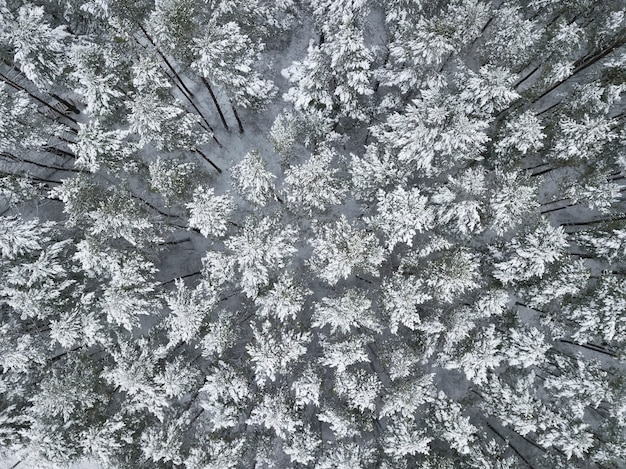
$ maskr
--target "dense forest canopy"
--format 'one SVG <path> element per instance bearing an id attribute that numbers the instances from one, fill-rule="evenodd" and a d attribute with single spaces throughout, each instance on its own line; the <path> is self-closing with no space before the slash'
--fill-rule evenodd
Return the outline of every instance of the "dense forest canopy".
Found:
<path id="1" fill-rule="evenodd" d="M 587 468 L 626 467 L 626 133 L 623 97 L 626 87 L 626 4 L 618 0 L 0 0 L 0 453 L 15 468 L 63 468 L 82 461 L 94 468 Z"/>

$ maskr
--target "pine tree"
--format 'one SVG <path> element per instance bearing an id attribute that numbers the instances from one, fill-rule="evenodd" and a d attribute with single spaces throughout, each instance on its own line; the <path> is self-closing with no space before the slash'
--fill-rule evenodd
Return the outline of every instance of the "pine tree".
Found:
<path id="1" fill-rule="evenodd" d="M 282 71 L 283 76 L 293 83 L 297 85 L 289 89 L 283 97 L 287 101 L 292 102 L 296 110 L 316 115 L 318 118 L 331 120 L 334 112 L 334 94 L 330 85 L 333 80 L 329 57 L 311 40 L 309 44 L 306 58 L 301 62 L 296 61 L 289 67 Z"/>
<path id="2" fill-rule="evenodd" d="M 352 329 L 365 328 L 375 331 L 380 331 L 381 329 L 371 309 L 371 301 L 362 294 L 358 293 L 353 290 L 348 290 L 345 295 L 337 298 L 324 298 L 317 306 L 312 318 L 312 326 L 321 329 L 330 324 L 330 331 L 333 335 L 339 332 L 345 334 L 349 334 Z"/>
<path id="3" fill-rule="evenodd" d="M 481 170 L 468 169 L 456 178 L 448 176 L 448 184 L 436 190 L 432 197 L 432 202 L 436 205 L 438 222 L 443 225 L 451 225 L 455 231 L 463 235 L 474 232 L 478 232 L 482 230 L 481 222 L 484 210 L 483 201 L 486 189 L 485 184 L 485 173 Z"/>
<path id="4" fill-rule="evenodd" d="M 378 204 L 378 213 L 370 222 L 386 234 L 386 245 L 391 252 L 397 243 L 402 243 L 412 246 L 414 237 L 417 233 L 426 231 L 434 226 L 434 211 L 427 206 L 428 198 L 420 193 L 419 189 L 412 189 L 408 191 L 400 186 L 388 194 L 381 190 L 377 194 Z"/>
<path id="5" fill-rule="evenodd" d="M 536 199 L 537 193 L 537 187 L 526 177 L 522 173 L 514 171 L 495 171 L 495 185 L 490 194 L 488 212 L 491 221 L 489 227 L 495 231 L 498 235 L 502 235 L 509 230 L 522 223 L 539 206 Z"/>
<path id="6" fill-rule="evenodd" d="M 321 383 L 322 383 L 320 378 L 313 368 L 310 367 L 305 370 L 299 378 L 294 381 L 291 387 L 294 393 L 296 405 L 300 407 L 304 407 L 308 405 L 320 406 Z"/>
<path id="7" fill-rule="evenodd" d="M 372 340 L 362 336 L 357 336 L 330 343 L 322 337 L 321 343 L 324 351 L 320 364 L 337 369 L 337 373 L 342 373 L 351 365 L 364 362 L 368 363 L 370 359 L 365 348 L 366 344 Z"/>
<path id="8" fill-rule="evenodd" d="M 580 122 L 573 119 L 566 117 L 560 122 L 558 136 L 551 152 L 554 158 L 565 160 L 573 160 L 588 159 L 598 154 L 602 149 L 605 144 L 615 138 L 615 134 L 611 130 L 610 122 L 604 117 L 592 117 L 585 114 Z"/>
<path id="9" fill-rule="evenodd" d="M 421 280 L 411 276 L 404 276 L 400 273 L 395 273 L 392 278 L 385 280 L 382 287 L 382 298 L 384 310 L 389 316 L 389 329 L 393 334 L 397 334 L 400 324 L 412 330 L 421 322 L 419 314 L 418 306 L 431 299 L 432 297 L 424 291 L 424 284 Z"/>
<path id="10" fill-rule="evenodd" d="M 383 251 L 374 235 L 354 228 L 350 226 L 345 216 L 341 216 L 339 220 L 334 225 L 321 227 L 318 231 L 319 237 L 310 241 L 314 249 L 313 255 L 310 260 L 311 266 L 321 279 L 332 285 L 336 284 L 342 279 L 346 279 L 358 270 L 373 276 L 378 276 L 378 267 L 383 261 Z"/>
<path id="11" fill-rule="evenodd" d="M 231 441 L 226 441 L 216 438 L 204 437 L 197 446 L 191 449 L 189 457 L 184 462 L 186 468 L 193 469 L 222 469 L 230 469 L 235 467 L 241 459 L 244 452 L 245 439 L 234 439 Z"/>
<path id="12" fill-rule="evenodd" d="M 552 347 L 545 342 L 545 337 L 538 329 L 526 327 L 527 328 L 510 329 L 508 339 L 508 343 L 504 353 L 510 366 L 521 366 L 525 368 L 541 364 L 545 359 L 545 354 Z"/>
<path id="13" fill-rule="evenodd" d="M 264 317 L 273 317 L 283 322 L 289 319 L 295 319 L 298 314 L 303 311 L 306 298 L 312 294 L 312 291 L 300 284 L 295 282 L 290 277 L 287 272 L 272 284 L 271 288 L 262 295 L 256 296 L 255 301 L 258 306 L 258 313 Z"/>
<path id="14" fill-rule="evenodd" d="M 225 244 L 233 253 L 241 275 L 240 282 L 241 287 L 248 297 L 254 298 L 259 294 L 259 290 L 269 284 L 270 276 L 284 267 L 288 258 L 298 251 L 293 245 L 295 237 L 297 233 L 296 229 L 290 226 L 282 226 L 280 231 L 276 229 L 279 220 L 267 217 L 259 220 L 249 218 L 246 222 L 240 235 L 234 236 L 228 239 Z"/>
<path id="15" fill-rule="evenodd" d="M 542 219 L 533 231 L 513 239 L 506 252 L 511 253 L 509 259 L 495 263 L 493 276 L 504 284 L 527 280 L 536 276 L 541 277 L 545 272 L 548 265 L 561 258 L 568 243 L 562 228 L 556 228 Z M 496 255 L 501 258 L 501 254 Z"/>
<path id="16" fill-rule="evenodd" d="M 539 150 L 544 147 L 543 139 L 547 136 L 543 133 L 544 127 L 541 123 L 540 119 L 531 111 L 527 111 L 508 120 L 502 132 L 501 138 L 499 138 L 495 146 L 495 152 L 509 158 L 527 154 Z"/>
<path id="17" fill-rule="evenodd" d="M 22 1 L 0 0 L 0 334 L 0 454 L 20 467 L 67 467 L 84 459 L 109 468 L 354 467 L 406 468 L 621 467 L 625 454 L 626 393 L 621 362 L 625 337 L 624 226 L 621 192 L 626 166 L 623 100 L 625 6 L 618 0 L 449 1 L 291 0 Z M 224 128 L 213 128 L 207 102 L 216 109 Z M 210 177 L 199 156 L 219 174 Z M 231 116 L 242 133 L 229 133 Z"/>
<path id="18" fill-rule="evenodd" d="M 169 462 L 178 465 L 182 463 L 182 459 L 180 455 L 183 442 L 181 437 L 182 433 L 182 428 L 175 424 L 159 425 L 155 427 L 149 427 L 143 431 L 140 439 L 142 452 L 145 459 L 154 462 L 152 463 Z"/>
<path id="19" fill-rule="evenodd" d="M 307 352 L 307 346 L 311 339 L 311 334 L 285 330 L 278 334 L 272 334 L 273 326 L 271 322 L 265 321 L 253 329 L 254 339 L 247 347 L 247 351 L 251 358 L 255 372 L 257 386 L 263 387 L 267 381 L 276 381 L 278 374 L 283 375 L 287 374 L 293 362 Z"/>
<path id="20" fill-rule="evenodd" d="M 136 95 L 133 100 L 128 103 L 128 112 L 129 130 L 140 137 L 139 142 L 140 147 L 150 144 L 155 146 L 158 150 L 164 149 L 170 151 L 181 149 L 190 151 L 207 142 L 213 133 L 202 128 L 200 117 L 187 111 L 179 104 L 172 100 L 168 102 L 155 91 L 147 91 Z"/>
<path id="21" fill-rule="evenodd" d="M 371 65 L 373 61 L 373 54 L 365 45 L 363 32 L 355 27 L 349 20 L 340 25 L 338 29 L 322 46 L 324 53 L 330 57 L 330 65 L 335 83 L 334 94 L 335 106 L 340 116 L 346 116 L 353 119 L 364 121 L 368 121 L 370 112 L 367 98 L 373 94 L 371 83 Z"/>
<path id="22" fill-rule="evenodd" d="M 147 341 L 143 340 L 136 344 L 120 342 L 112 354 L 115 360 L 114 364 L 103 372 L 102 377 L 108 382 L 127 393 L 127 411 L 133 413 L 140 412 L 144 409 L 151 414 L 162 419 L 168 403 L 161 386 L 157 384 L 152 376 L 158 359 L 150 349 Z"/>
<path id="23" fill-rule="evenodd" d="M 161 195 L 165 200 L 169 204 L 176 201 L 188 200 L 192 195 L 194 186 L 199 175 L 206 176 L 197 164 L 180 159 L 164 159 L 158 158 L 147 166 L 150 176 L 149 184 L 151 189 Z"/>
<path id="24" fill-rule="evenodd" d="M 626 291 L 624 288 L 625 284 L 621 278 L 614 275 L 608 274 L 602 276 L 596 286 L 592 288 L 583 301 L 567 305 L 564 312 L 576 325 L 572 336 L 576 340 L 580 340 L 584 342 L 596 340 L 610 342 L 616 341 L 621 344 L 626 338 L 625 320 L 622 313 L 621 304 L 625 299 L 624 295 Z"/>
<path id="25" fill-rule="evenodd" d="M 325 408 L 318 414 L 318 420 L 328 424 L 331 431 L 337 439 L 349 439 L 360 436 L 362 432 L 354 414 L 355 413 L 350 413 L 345 410 L 341 411 L 329 408 Z M 337 452 L 341 453 L 348 448 L 339 447 Z"/>
<path id="26" fill-rule="evenodd" d="M 201 341 L 202 351 L 202 355 L 209 358 L 212 358 L 217 355 L 219 357 L 236 344 L 240 334 L 239 326 L 235 319 L 235 312 L 219 310 L 215 318 L 207 325 L 205 334 Z"/>
<path id="27" fill-rule="evenodd" d="M 305 427 L 303 430 L 293 434 L 289 439 L 287 444 L 283 448 L 284 452 L 289 455 L 291 462 L 302 464 L 307 464 L 315 461 L 317 450 L 321 443 L 321 441 L 317 434 L 310 429 Z"/>
<path id="28" fill-rule="evenodd" d="M 338 395 L 347 400 L 348 407 L 363 413 L 366 411 L 374 412 L 376 409 L 376 401 L 381 388 L 381 383 L 376 376 L 363 370 L 359 369 L 355 371 L 345 370 L 336 372 L 334 389 Z"/>
<path id="29" fill-rule="evenodd" d="M 417 378 L 413 378 L 399 382 L 394 383 L 393 388 L 388 391 L 387 395 L 382 398 L 383 403 L 380 409 L 380 417 L 398 417 L 401 423 L 407 423 L 415 419 L 415 414 L 419 407 L 426 403 L 430 403 L 434 401 L 433 390 L 433 380 L 434 374 L 430 374 Z"/>
<path id="30" fill-rule="evenodd" d="M 445 303 L 452 303 L 456 298 L 464 293 L 475 289 L 479 286 L 478 277 L 480 266 L 478 257 L 466 249 L 460 249 L 453 251 L 443 251 L 439 257 L 428 263 L 419 275 L 428 288 L 427 292 L 432 298 Z M 419 264 L 414 258 L 407 258 L 402 268 L 405 274 L 416 273 L 416 269 L 420 269 Z"/>
<path id="31" fill-rule="evenodd" d="M 576 295 L 585 289 L 592 273 L 581 258 L 579 260 L 559 263 L 556 268 L 552 268 L 546 278 L 525 289 L 521 289 L 519 294 L 527 302 L 529 307 L 542 307 L 553 301 L 557 301 L 562 298 Z"/>
<path id="32" fill-rule="evenodd" d="M 6 84 L 0 82 L 0 115 L 2 119 L 2 125 L 0 129 L 0 151 L 18 155 L 26 151 L 45 147 L 52 138 L 59 136 L 63 133 L 64 126 L 47 121 L 41 116 L 37 114 L 37 107 L 26 92 L 21 90 L 12 93 Z"/>
<path id="33" fill-rule="evenodd" d="M 284 187 L 287 204 L 295 209 L 310 212 L 327 210 L 332 206 L 342 203 L 346 192 L 337 176 L 339 170 L 331 167 L 331 163 L 336 156 L 330 148 L 322 148 L 319 153 L 312 155 L 308 161 L 300 165 L 291 167 L 285 172 Z"/>
<path id="34" fill-rule="evenodd" d="M 91 426 L 80 434 L 81 445 L 86 456 L 93 458 L 105 466 L 105 467 L 113 465 L 118 459 L 119 453 L 125 443 L 132 441 L 125 430 L 125 423 L 117 416 L 107 420 L 103 424 Z"/>
<path id="35" fill-rule="evenodd" d="M 393 458 L 399 460 L 409 455 L 424 454 L 428 454 L 430 450 L 429 444 L 433 439 L 425 435 L 413 421 L 405 419 L 396 419 L 387 424 L 386 434 L 384 442 L 384 451 Z"/>
<path id="36" fill-rule="evenodd" d="M 75 84 L 75 91 L 84 100 L 85 110 L 90 116 L 111 116 L 123 108 L 122 96 L 127 85 L 130 65 L 123 57 L 120 50 L 107 43 L 103 44 L 97 44 L 90 41 L 73 43 L 69 54 L 71 59 L 72 69 L 69 76 Z"/>
<path id="37" fill-rule="evenodd" d="M 122 189 L 121 191 L 114 191 L 110 194 L 104 193 L 105 197 L 87 214 L 87 220 L 90 225 L 87 232 L 90 236 L 103 239 L 124 239 L 133 246 L 159 241 L 153 221 L 146 211 L 145 206 L 139 203 Z"/>
<path id="38" fill-rule="evenodd" d="M 0 232 L 0 252 L 5 259 L 11 260 L 23 255 L 36 252 L 41 250 L 45 244 L 51 240 L 50 234 L 54 226 L 53 222 L 42 222 L 36 219 L 30 220 L 24 220 L 20 217 L 2 217 L 2 228 Z"/>
<path id="39" fill-rule="evenodd" d="M 521 96 L 513 89 L 516 77 L 507 70 L 503 68 L 489 65 L 484 65 L 476 74 L 470 70 L 466 71 L 468 76 L 463 78 L 463 89 L 460 94 L 460 98 L 467 103 L 472 112 L 490 114 L 508 108 L 510 104 Z"/>
<path id="40" fill-rule="evenodd" d="M 186 206 L 190 210 L 189 227 L 198 229 L 203 236 L 210 236 L 221 237 L 225 235 L 228 228 L 228 223 L 231 213 L 234 209 L 234 204 L 228 195 L 215 195 L 213 188 L 203 189 L 199 187 L 194 192 L 194 201 Z"/>
<path id="41" fill-rule="evenodd" d="M 102 167 L 112 170 L 128 167 L 129 162 L 132 158 L 133 154 L 136 150 L 135 145 L 124 141 L 129 132 L 118 129 L 114 130 L 107 130 L 102 121 L 98 119 L 92 119 L 86 124 L 80 123 L 75 143 L 69 144 L 70 149 L 75 153 L 76 157 L 75 163 L 76 167 L 95 173 L 99 171 Z"/>
<path id="42" fill-rule="evenodd" d="M 370 200 L 374 199 L 378 189 L 396 186 L 401 186 L 405 183 L 406 177 L 405 172 L 388 150 L 384 150 L 379 145 L 371 144 L 366 147 L 363 157 L 352 154 L 350 158 L 350 171 L 352 179 L 352 190 L 359 199 Z"/>
<path id="43" fill-rule="evenodd" d="M 18 7 L 12 11 L 6 5 L 2 9 L 2 28 L 0 32 L 0 40 L 8 56 L 9 63 L 14 63 L 19 66 L 28 79 L 38 87 L 43 89 L 53 84 L 64 68 L 66 44 L 70 35 L 63 25 L 52 27 L 48 19 L 44 7 L 27 4 Z"/>
<path id="44" fill-rule="evenodd" d="M 203 37 L 194 40 L 193 52 L 196 57 L 191 66 L 210 82 L 214 83 L 220 87 L 236 105 L 246 108 L 262 109 L 276 93 L 275 85 L 271 81 L 264 79 L 258 71 L 254 68 L 264 47 L 263 43 L 257 42 L 245 34 L 236 22 L 227 22 L 222 24 L 214 23 L 207 25 L 206 32 Z"/>
<path id="45" fill-rule="evenodd" d="M 192 290 L 188 289 L 184 284 L 182 280 L 178 279 L 175 284 L 177 289 L 165 299 L 171 312 L 167 319 L 168 333 L 170 346 L 175 345 L 181 342 L 187 342 L 196 337 L 205 318 L 211 312 L 217 301 L 217 294 L 215 290 L 208 288 L 203 284 Z"/>
<path id="46" fill-rule="evenodd" d="M 582 420 L 586 409 L 591 408 L 597 409 L 601 404 L 613 401 L 614 397 L 610 386 L 608 373 L 602 369 L 599 363 L 593 359 L 583 362 L 580 358 L 572 359 L 562 356 L 555 356 L 555 374 L 548 377 L 544 382 L 544 387 L 551 390 L 551 396 L 557 403 L 566 402 L 572 417 Z"/>
<path id="47" fill-rule="evenodd" d="M 364 468 L 371 464 L 374 460 L 374 452 L 373 448 L 363 448 L 363 446 L 350 442 L 335 444 L 322 455 L 316 467 L 320 469 L 329 469 L 337 467 L 343 467 Z"/>
<path id="48" fill-rule="evenodd" d="M 487 378 L 488 371 L 496 368 L 504 358 L 501 351 L 502 343 L 502 337 L 496 334 L 495 326 L 493 324 L 485 330 L 480 331 L 476 330 L 467 338 L 461 342 L 452 352 L 451 357 L 444 353 L 438 359 L 439 363 L 443 366 L 449 369 L 458 369 L 462 370 L 468 380 L 478 384 L 484 383 Z"/>
<path id="49" fill-rule="evenodd" d="M 265 161 L 260 156 L 257 150 L 245 155 L 243 160 L 231 169 L 237 189 L 244 198 L 258 205 L 263 206 L 276 199 L 275 186 L 274 180 L 276 176 L 267 170 Z"/>
<path id="50" fill-rule="evenodd" d="M 502 64 L 506 66 L 516 67 L 525 64 L 532 54 L 540 36 L 533 21 L 527 17 L 521 7 L 516 5 L 504 5 L 499 7 L 495 13 L 494 18 L 487 33 L 487 40 L 481 54 L 486 59 L 495 64 Z"/>
<path id="51" fill-rule="evenodd" d="M 293 433 L 302 426 L 302 422 L 295 416 L 295 413 L 286 401 L 277 395 L 272 396 L 265 394 L 262 401 L 257 404 L 253 409 L 248 420 L 248 424 L 261 426 L 273 431 L 279 438 L 284 438 Z"/>
<path id="52" fill-rule="evenodd" d="M 435 402 L 434 414 L 432 418 L 433 422 L 433 428 L 437 437 L 447 441 L 453 449 L 462 455 L 471 453 L 471 444 L 475 441 L 477 428 L 469 422 L 469 418 L 462 415 L 462 410 L 459 404 L 446 398 L 445 394 L 440 391 L 438 398 Z"/>
<path id="53" fill-rule="evenodd" d="M 166 53 L 171 54 L 175 53 L 180 56 L 185 57 L 190 55 L 191 39 L 196 31 L 196 19 L 199 12 L 196 10 L 196 3 L 190 0 L 159 0 L 155 3 L 155 7 L 147 21 L 147 29 L 152 39 L 159 48 Z"/>

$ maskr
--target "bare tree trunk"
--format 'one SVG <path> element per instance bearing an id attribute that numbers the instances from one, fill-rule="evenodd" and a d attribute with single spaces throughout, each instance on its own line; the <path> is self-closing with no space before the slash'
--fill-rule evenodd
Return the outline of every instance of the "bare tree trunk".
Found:
<path id="1" fill-rule="evenodd" d="M 88 172 L 83 170 L 72 168 L 66 168 L 58 166 L 52 165 L 47 165 L 39 162 L 24 158 L 20 158 L 16 156 L 6 152 L 1 152 L 0 156 L 17 163 L 25 163 L 33 165 L 39 167 L 56 171 L 63 171 L 77 173 L 85 173 Z"/>
<path id="2" fill-rule="evenodd" d="M 42 150 L 55 155 L 63 158 L 67 158 L 76 159 L 76 157 L 73 153 L 54 147 L 50 145 L 45 145 L 47 146 L 42 147 Z"/>
<path id="3" fill-rule="evenodd" d="M 240 133 L 244 133 L 244 129 L 242 125 L 242 122 L 235 107 L 232 102 L 230 102 L 231 108 L 232 110 L 238 125 L 239 131 Z"/>
<path id="4" fill-rule="evenodd" d="M 580 347 L 603 354 L 616 358 L 617 356 L 616 354 L 607 350 L 602 347 L 591 344 L 583 344 L 572 341 L 565 339 L 560 339 L 559 342 Z"/>
<path id="5" fill-rule="evenodd" d="M 26 88 L 17 84 L 9 78 L 4 75 L 5 74 L 0 73 L 0 79 L 16 90 L 25 92 L 30 98 L 44 106 L 52 111 L 61 117 L 67 119 L 74 124 L 79 124 L 76 120 L 70 116 L 65 115 L 65 114 L 44 100 L 38 97 L 32 93 Z M 72 128 L 73 132 L 77 129 Z"/>
<path id="6" fill-rule="evenodd" d="M 603 219 L 587 221 L 588 222 L 580 222 L 564 223 L 559 226 L 567 227 L 588 226 L 600 223 L 606 223 L 616 221 L 626 220 L 626 217 L 617 217 L 615 218 Z"/>
<path id="7" fill-rule="evenodd" d="M 538 66 L 534 67 L 532 71 L 516 82 L 513 86 L 514 89 L 516 89 L 529 78 L 533 75 L 540 69 L 541 65 L 536 65 Z"/>
<path id="8" fill-rule="evenodd" d="M 578 204 L 570 204 L 552 209 L 544 210 L 540 212 L 542 215 L 558 211 L 566 209 L 573 207 L 574 207 Z"/>
<path id="9" fill-rule="evenodd" d="M 195 149 L 194 151 L 199 154 L 204 159 L 212 166 L 217 170 L 217 172 L 221 174 L 222 173 L 222 169 L 220 168 L 206 156 L 203 152 L 198 149 Z"/>
<path id="10" fill-rule="evenodd" d="M 530 177 L 534 177 L 542 175 L 548 173 L 557 169 L 560 169 L 557 167 L 550 167 L 552 168 L 545 169 L 536 173 L 532 173 L 530 176 Z"/>
<path id="11" fill-rule="evenodd" d="M 193 94 L 185 84 L 174 67 L 167 58 L 160 50 L 154 41 L 140 23 L 137 24 L 147 39 L 161 58 L 173 75 L 172 79 L 174 84 L 181 92 L 196 112 L 199 117 L 204 121 L 209 131 L 214 132 L 214 130 L 204 115 L 192 99 Z M 219 145 L 222 146 L 213 134 L 212 136 L 213 140 Z"/>
<path id="12" fill-rule="evenodd" d="M 80 110 L 75 106 L 68 101 L 64 99 L 58 95 L 53 93 L 49 93 L 50 95 L 66 107 L 67 107 L 68 110 L 77 115 L 80 114 Z"/>
<path id="13" fill-rule="evenodd" d="M 527 459 L 520 453 L 518 449 L 514 446 L 499 432 L 492 426 L 489 422 L 485 421 L 485 425 L 495 434 L 499 437 L 516 453 L 519 458 L 523 460 L 526 465 L 532 469 L 534 469 L 533 467 Z"/>
<path id="14" fill-rule="evenodd" d="M 221 121 L 226 130 L 231 131 L 225 119 L 224 115 L 211 86 L 204 76 L 201 76 L 201 79 L 206 88 L 207 88 L 216 108 Z"/>
<path id="15" fill-rule="evenodd" d="M 557 107 L 561 104 L 561 101 L 558 102 L 541 111 L 535 114 L 538 117 L 548 112 Z"/>
<path id="16" fill-rule="evenodd" d="M 62 182 L 43 178 L 31 175 L 17 174 L 5 171 L 0 171 L 0 174 L 5 176 L 12 177 L 22 178 L 31 180 L 43 183 L 44 184 L 62 184 Z"/>
<path id="17" fill-rule="evenodd" d="M 593 65 L 616 50 L 623 45 L 626 44 L 626 38 L 619 38 L 604 49 L 595 52 L 587 59 L 582 59 L 573 71 L 572 74 L 556 83 L 546 90 L 538 97 L 531 102 L 532 105 L 572 78 L 582 71 Z"/>

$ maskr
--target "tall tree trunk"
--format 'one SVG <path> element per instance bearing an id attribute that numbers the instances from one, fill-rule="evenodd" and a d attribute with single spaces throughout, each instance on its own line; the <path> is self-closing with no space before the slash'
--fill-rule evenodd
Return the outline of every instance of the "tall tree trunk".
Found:
<path id="1" fill-rule="evenodd" d="M 516 89 L 523 83 L 533 75 L 540 69 L 541 65 L 537 65 L 527 74 L 521 79 L 516 82 L 513 86 L 514 89 Z"/>
<path id="2" fill-rule="evenodd" d="M 230 102 L 231 108 L 232 110 L 238 125 L 238 128 L 240 133 L 244 133 L 244 129 L 242 123 L 242 122 L 235 107 L 232 102 L 231 100 Z"/>
<path id="3" fill-rule="evenodd" d="M 549 112 L 560 105 L 561 105 L 561 101 L 559 101 L 554 104 L 543 110 L 535 114 L 538 117 L 544 114 Z"/>
<path id="4" fill-rule="evenodd" d="M 80 110 L 75 106 L 68 101 L 58 95 L 54 93 L 49 93 L 50 95 L 66 107 L 70 111 L 74 114 L 76 115 L 80 114 Z"/>
<path id="5" fill-rule="evenodd" d="M 559 226 L 568 227 L 588 226 L 601 223 L 607 223 L 615 221 L 619 221 L 626 220 L 625 216 L 621 217 L 611 218 L 605 219 L 593 220 L 585 222 L 577 222 L 563 223 Z"/>
<path id="6" fill-rule="evenodd" d="M 39 167 L 56 171 L 62 171 L 78 173 L 86 173 L 86 171 L 74 168 L 66 168 L 58 166 L 51 165 L 47 165 L 39 162 L 24 158 L 19 158 L 16 156 L 6 152 L 1 152 L 0 156 L 17 163 L 25 163 L 33 165 Z"/>
<path id="7" fill-rule="evenodd" d="M 535 103 L 575 76 L 582 71 L 593 65 L 604 58 L 609 55 L 623 45 L 626 44 L 626 38 L 620 38 L 605 48 L 595 52 L 586 59 L 581 59 L 576 62 L 576 67 L 569 76 L 559 81 L 546 90 L 538 97 L 533 100 L 531 104 Z"/>
<path id="8" fill-rule="evenodd" d="M 5 171 L 0 171 L 0 175 L 19 178 L 36 181 L 45 184 L 62 184 L 62 182 L 44 178 L 39 177 L 31 175 L 17 174 Z"/>
<path id="9" fill-rule="evenodd" d="M 201 76 L 201 80 L 207 89 L 217 110 L 219 116 L 222 122 L 222 123 L 226 130 L 231 131 L 225 119 L 225 117 L 220 106 L 214 93 L 211 86 L 204 76 Z"/>
<path id="10" fill-rule="evenodd" d="M 529 468 L 534 469 L 534 468 L 530 463 L 515 446 L 512 445 L 508 439 L 507 439 L 489 423 L 490 422 L 485 421 L 485 425 L 495 434 L 505 442 L 516 454 Z"/>
<path id="11" fill-rule="evenodd" d="M 78 124 L 78 122 L 72 117 L 65 114 L 44 100 L 38 97 L 32 93 L 26 88 L 19 85 L 6 76 L 0 72 L 0 79 L 13 88 L 19 91 L 25 92 L 30 98 L 39 103 L 45 107 L 49 109 L 61 117 L 67 119 L 74 124 Z M 77 131 L 73 127 L 72 130 Z"/>
<path id="12" fill-rule="evenodd" d="M 542 170 L 536 173 L 532 173 L 530 176 L 530 177 L 534 177 L 549 173 L 550 172 L 560 168 L 561 167 L 553 167 Z"/>
<path id="13" fill-rule="evenodd" d="M 181 92 L 196 112 L 199 117 L 204 121 L 209 131 L 214 132 L 214 130 L 204 115 L 193 100 L 193 94 L 186 85 L 174 67 L 170 62 L 162 51 L 158 47 L 154 41 L 140 23 L 137 23 L 142 32 L 173 75 L 172 80 L 174 84 Z M 219 143 L 213 135 L 213 139 L 219 144 Z"/>
<path id="14" fill-rule="evenodd" d="M 566 339 L 559 339 L 559 342 L 580 347 L 589 350 L 616 358 L 617 356 L 616 354 L 601 347 L 593 344 L 583 344 L 579 343 Z"/>
<path id="15" fill-rule="evenodd" d="M 563 210 L 577 206 L 579 204 L 569 204 L 567 205 L 551 209 L 541 211 L 540 214 L 543 215 L 554 212 Z"/>
<path id="16" fill-rule="evenodd" d="M 217 172 L 221 174 L 222 173 L 222 169 L 220 168 L 205 155 L 201 150 L 197 149 L 193 150 L 197 153 L 212 166 L 217 170 Z"/>

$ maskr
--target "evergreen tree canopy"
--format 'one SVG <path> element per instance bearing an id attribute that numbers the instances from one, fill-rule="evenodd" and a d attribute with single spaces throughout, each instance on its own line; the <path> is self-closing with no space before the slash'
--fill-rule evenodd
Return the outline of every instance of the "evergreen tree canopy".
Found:
<path id="1" fill-rule="evenodd" d="M 626 7 L 623 0 L 139 0 L 0 0 L 0 467 L 60 469 L 79 464 L 93 469 L 382 468 L 620 468 L 626 466 L 626 122 Z"/>

